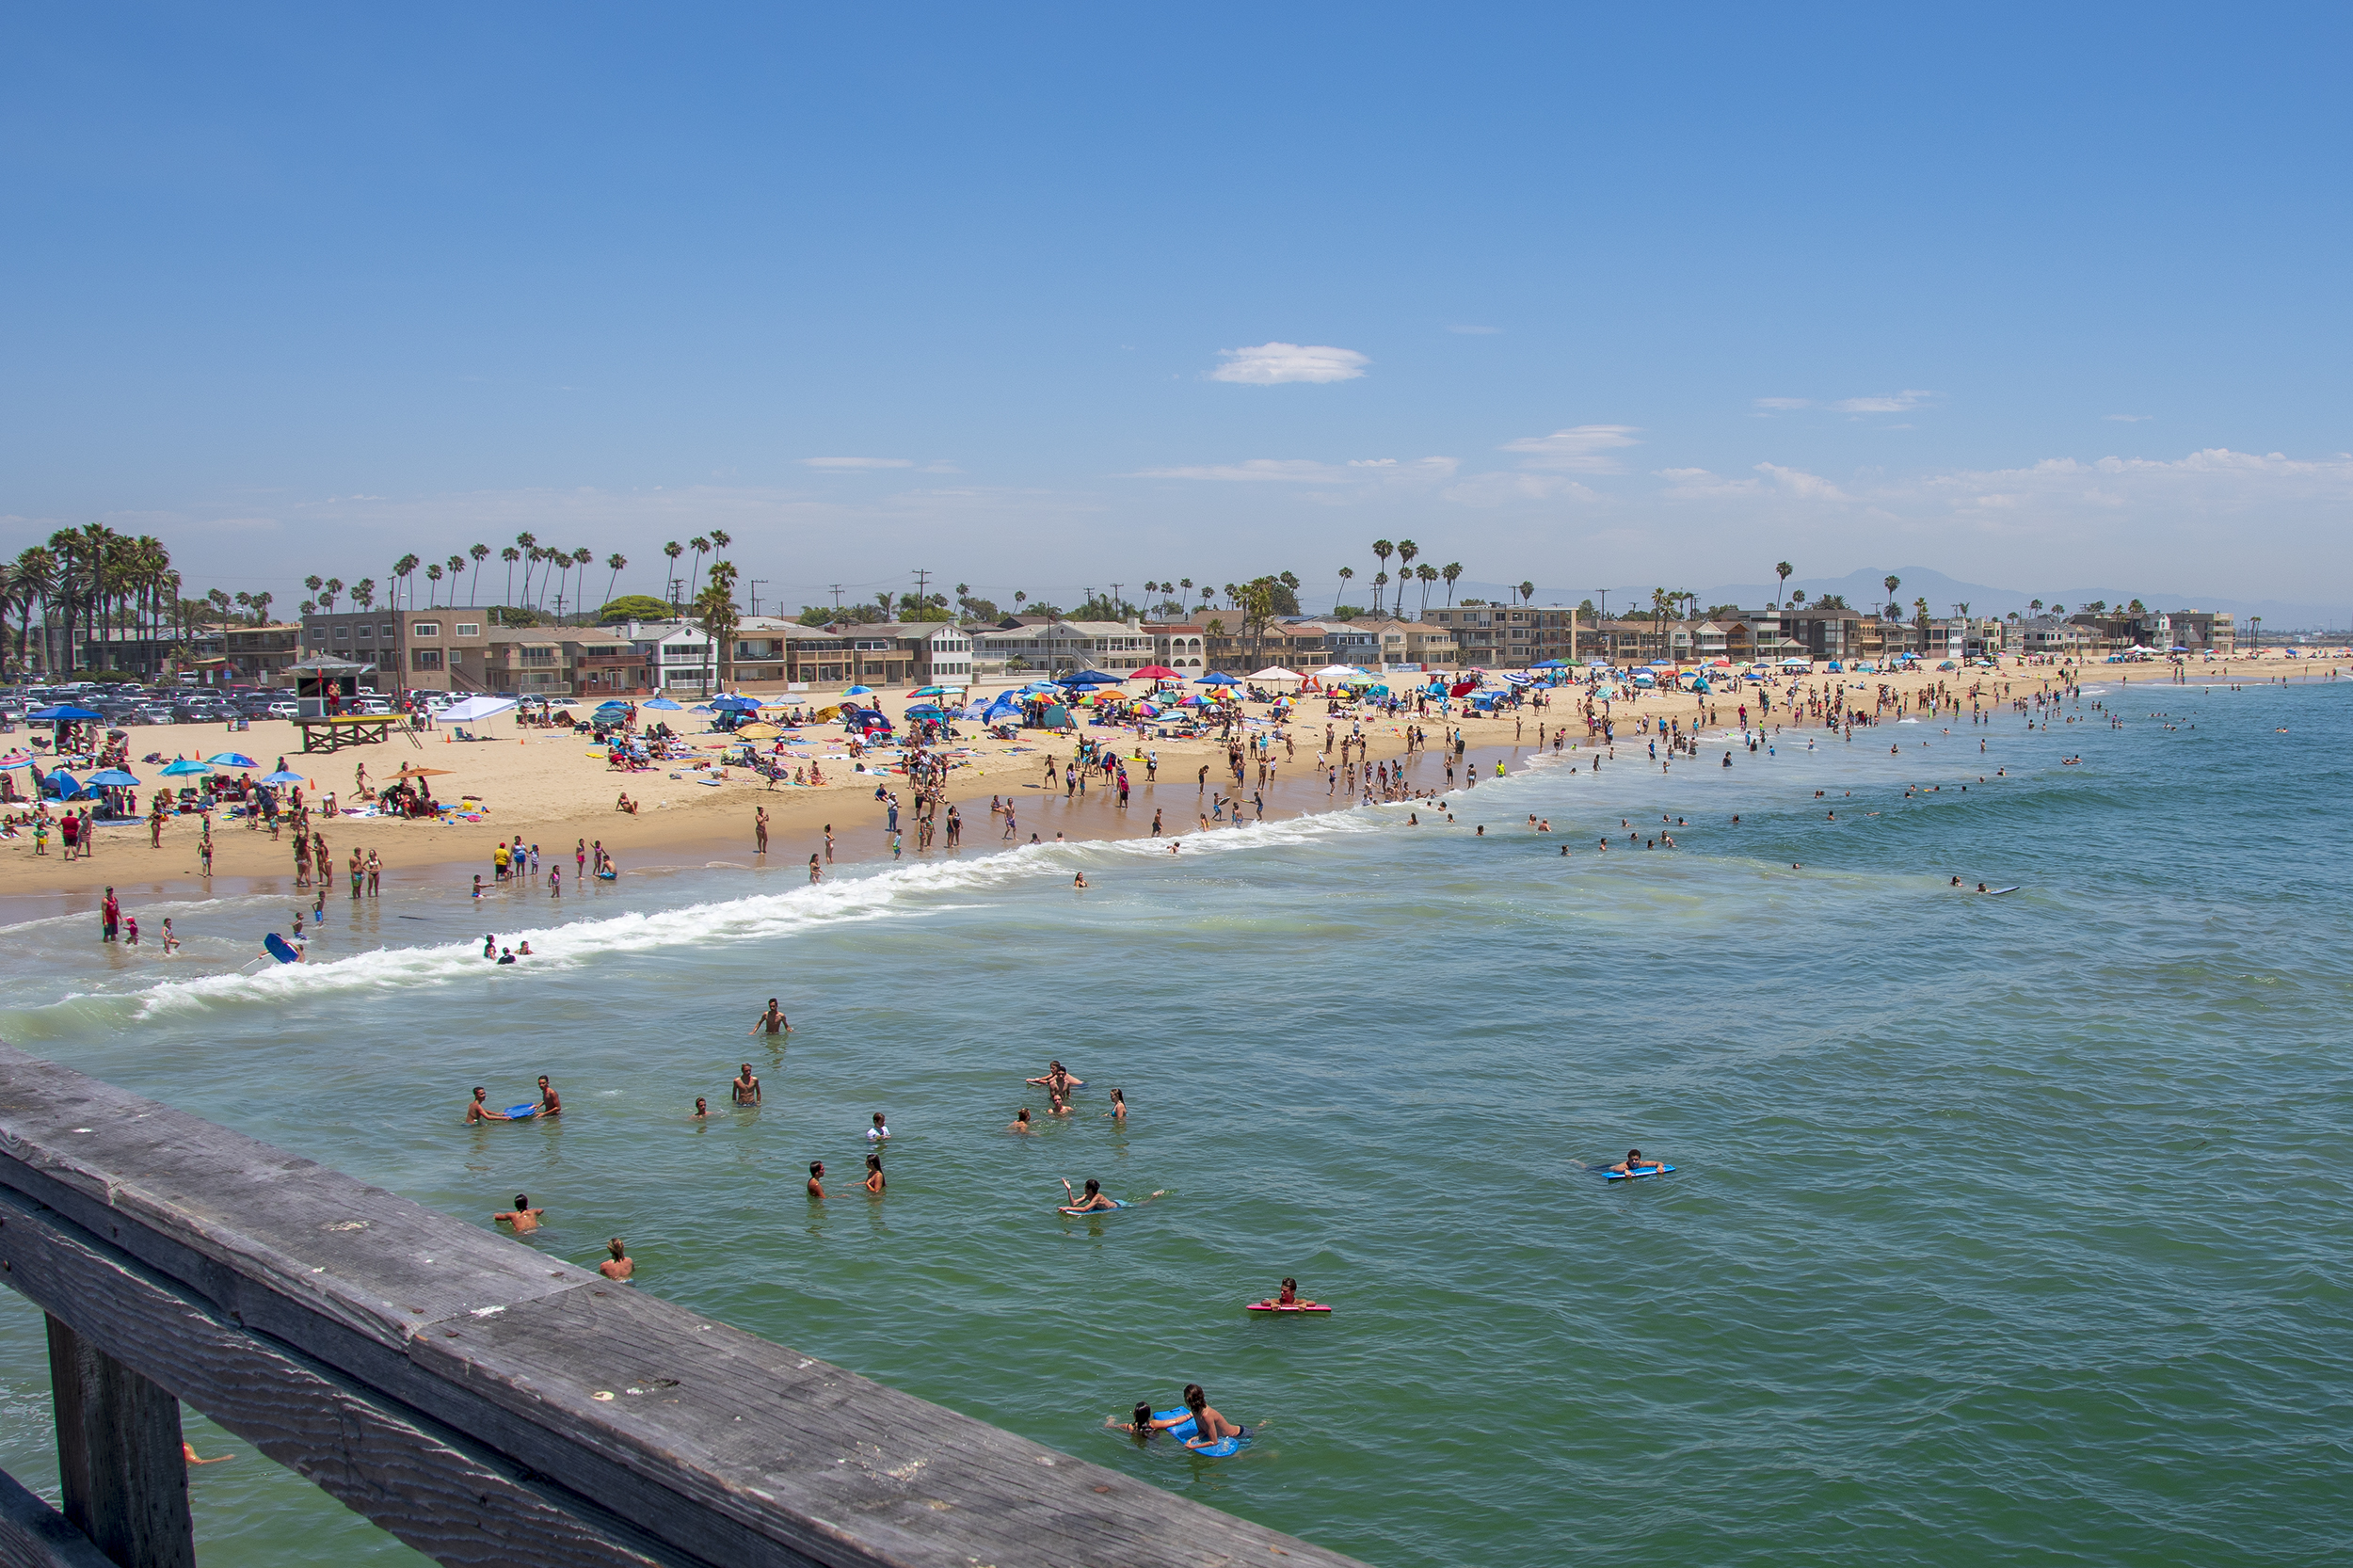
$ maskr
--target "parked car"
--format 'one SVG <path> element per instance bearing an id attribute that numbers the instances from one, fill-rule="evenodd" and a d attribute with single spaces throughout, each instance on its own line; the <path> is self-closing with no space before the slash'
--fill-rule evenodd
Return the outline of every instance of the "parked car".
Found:
<path id="1" fill-rule="evenodd" d="M 266 710 L 268 715 L 275 718 L 291 719 L 297 715 L 298 708 L 296 701 L 289 699 L 280 699 L 268 704 Z"/>
<path id="2" fill-rule="evenodd" d="M 355 698 L 348 706 L 348 711 L 355 713 L 370 715 L 391 715 L 394 712 L 390 702 L 380 697 L 363 696 Z"/>

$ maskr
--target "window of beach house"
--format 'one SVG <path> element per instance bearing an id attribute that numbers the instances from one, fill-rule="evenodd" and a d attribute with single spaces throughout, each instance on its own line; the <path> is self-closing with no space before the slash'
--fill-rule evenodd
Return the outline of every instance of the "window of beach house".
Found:
<path id="1" fill-rule="evenodd" d="M 418 670 L 437 670 L 442 668 L 441 650 L 438 648 L 416 648 L 411 649 L 411 668 Z"/>
<path id="2" fill-rule="evenodd" d="M 459 637 L 472 637 L 480 635 L 481 629 L 479 623 L 456 623 L 455 627 L 455 634 Z"/>
<path id="3" fill-rule="evenodd" d="M 436 621 L 420 621 L 411 624 L 411 635 L 416 638 L 438 638 L 441 633 L 440 624 Z"/>

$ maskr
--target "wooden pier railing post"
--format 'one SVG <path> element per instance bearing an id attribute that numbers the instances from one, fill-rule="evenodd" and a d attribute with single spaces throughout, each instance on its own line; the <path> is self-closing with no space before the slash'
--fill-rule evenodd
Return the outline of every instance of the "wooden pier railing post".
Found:
<path id="1" fill-rule="evenodd" d="M 196 1568 L 179 1400 L 52 1317 L 46 1319 L 64 1515 L 120 1568 Z"/>

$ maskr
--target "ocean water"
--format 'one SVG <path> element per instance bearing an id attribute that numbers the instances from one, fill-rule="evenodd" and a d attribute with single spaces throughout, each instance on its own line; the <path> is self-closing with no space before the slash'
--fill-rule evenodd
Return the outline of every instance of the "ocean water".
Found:
<path id="1" fill-rule="evenodd" d="M 647 1289 L 1066 1450 L 1380 1564 L 2322 1564 L 2352 1556 L 2353 1080 L 2347 1068 L 2348 683 L 2229 692 L 2095 681 L 2072 726 L 1902 724 L 1674 767 L 1550 759 L 1473 791 L 1451 825 L 1386 807 L 1192 838 L 1179 856 L 1133 841 L 968 853 L 808 886 L 792 866 L 636 877 L 595 899 L 471 906 L 457 887 L 393 890 L 347 928 L 337 898 L 314 965 L 232 975 L 282 899 L 154 906 L 196 938 L 182 963 L 100 950 L 87 916 L 8 927 L 0 1036 L 479 1222 L 526 1190 L 551 1221 L 530 1244 L 585 1264 L 624 1235 Z M 205 1558 L 233 1564 L 387 1563 L 412 1554 L 204 1423 L 189 1424 L 198 1448 L 241 1454 L 194 1476 Z M 39 1314 L 0 1291 L 0 1466 L 53 1489 Z M 1259 1439 L 1225 1462 L 1120 1439 L 1103 1418 L 1194 1380 Z M 1089 1080 L 1074 1117 L 1024 1140 L 1001 1131 L 1051 1056 Z M 566 1095 L 561 1124 L 464 1128 L 469 1087 L 511 1104 L 545 1071 Z M 1326 1320 L 1254 1321 L 1240 1310 L 1288 1274 L 1337 1310 Z M 889 1114 L 888 1196 L 872 1202 L 854 1186 L 871 1112 Z M 1059 1218 L 1060 1180 L 1094 1177 L 1139 1208 L 1094 1220 Z M 1637 1144 L 1679 1167 L 1661 1180 L 1607 1185 L 1593 1169 Z M 536 963 L 484 966 L 479 933 L 529 928 Z M 726 1109 L 728 1078 L 747 1058 L 766 1080 L 762 1110 Z M 797 1026 L 781 1051 L 744 1033 L 771 994 Z M 825 1160 L 836 1198 L 801 1196 L 809 1160 Z M 1667 815 L 1679 849 L 1628 844 Z M 1114 1084 L 1133 1108 L 1125 1129 L 1101 1115 Z"/>

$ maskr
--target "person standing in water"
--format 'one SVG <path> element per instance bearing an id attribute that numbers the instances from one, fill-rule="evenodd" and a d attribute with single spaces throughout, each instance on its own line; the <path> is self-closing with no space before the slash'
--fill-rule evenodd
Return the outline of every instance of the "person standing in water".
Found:
<path id="1" fill-rule="evenodd" d="M 756 1017 L 755 1025 L 746 1034 L 754 1034 L 763 1031 L 772 1036 L 791 1032 L 791 1027 L 780 1008 L 778 998 L 772 997 L 768 1000 L 767 1008 Z"/>

